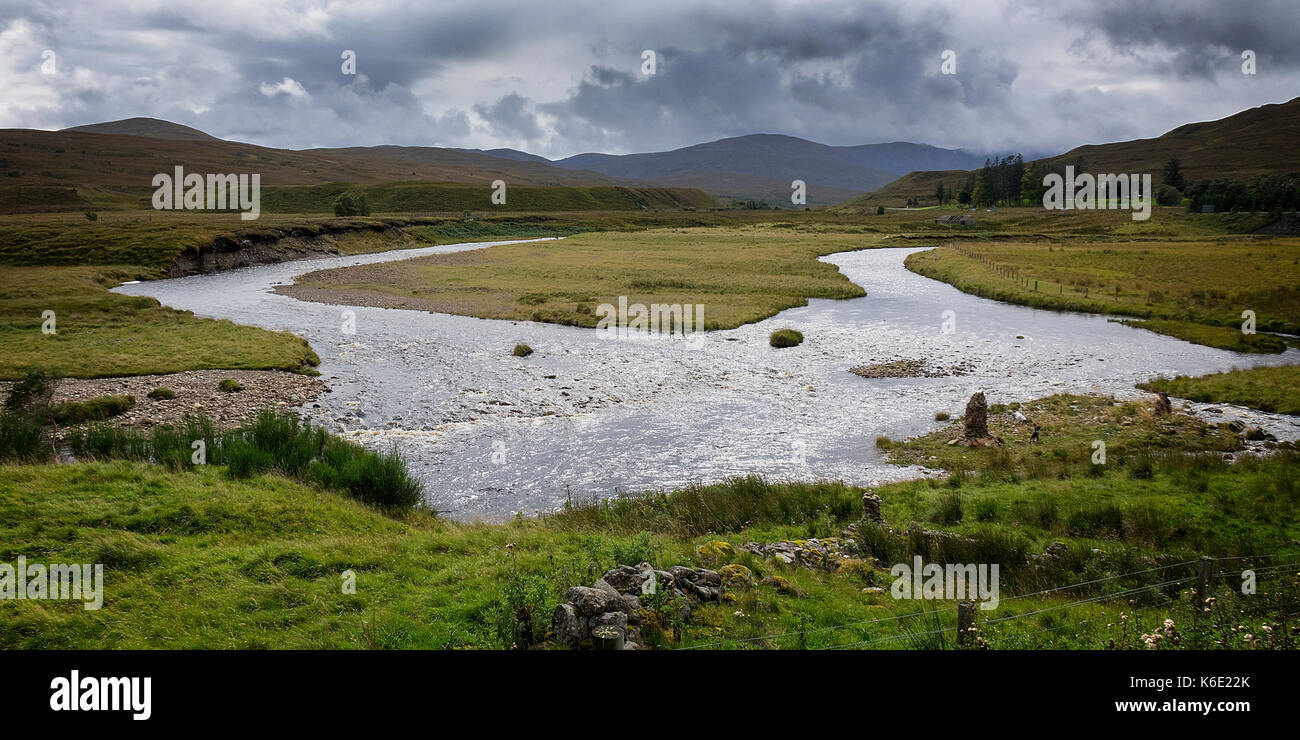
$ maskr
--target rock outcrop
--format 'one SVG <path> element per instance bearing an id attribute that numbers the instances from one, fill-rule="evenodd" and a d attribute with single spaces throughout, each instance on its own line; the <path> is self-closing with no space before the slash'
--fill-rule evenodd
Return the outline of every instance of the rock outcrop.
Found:
<path id="1" fill-rule="evenodd" d="M 729 565 L 718 571 L 676 565 L 666 571 L 658 570 L 644 562 L 635 566 L 621 565 L 607 572 L 591 586 L 574 586 L 567 591 L 565 603 L 558 605 L 553 612 L 551 638 L 554 642 L 576 648 L 598 647 L 606 649 L 621 643 L 623 649 L 641 649 L 644 644 L 641 627 L 656 617 L 643 603 L 642 598 L 662 594 L 672 595 L 681 603 L 677 616 L 683 621 L 689 619 L 693 604 L 720 601 L 724 590 L 748 587 L 753 578 L 745 566 Z M 622 640 L 616 639 L 616 632 L 621 632 Z"/>
<path id="2" fill-rule="evenodd" d="M 748 542 L 744 546 L 745 550 L 763 557 L 771 557 L 785 564 L 798 565 L 817 570 L 835 570 L 842 562 L 851 558 L 846 549 L 850 546 L 848 542 L 833 538 L 780 541 L 769 543 Z"/>

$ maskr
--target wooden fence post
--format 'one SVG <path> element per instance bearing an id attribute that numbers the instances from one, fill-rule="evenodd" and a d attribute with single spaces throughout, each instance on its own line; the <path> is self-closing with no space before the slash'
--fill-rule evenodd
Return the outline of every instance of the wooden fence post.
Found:
<path id="1" fill-rule="evenodd" d="M 959 601 L 957 606 L 958 640 L 958 645 L 966 645 L 974 639 L 975 615 L 975 602 L 971 600 Z"/>
<path id="2" fill-rule="evenodd" d="M 1198 561 L 1197 566 L 1197 583 L 1196 594 L 1197 602 L 1195 613 L 1200 614 L 1205 607 L 1206 601 L 1209 595 L 1209 589 L 1212 584 L 1213 572 L 1213 559 L 1207 556 L 1201 556 Z"/>

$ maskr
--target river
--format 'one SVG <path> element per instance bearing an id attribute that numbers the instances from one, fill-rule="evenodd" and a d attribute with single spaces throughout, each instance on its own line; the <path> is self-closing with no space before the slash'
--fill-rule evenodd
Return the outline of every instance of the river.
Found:
<path id="1" fill-rule="evenodd" d="M 871 249 L 823 256 L 867 292 L 866 297 L 841 301 L 816 299 L 764 321 L 687 340 L 611 340 L 590 329 L 401 310 L 308 303 L 270 291 L 309 271 L 493 246 L 494 241 L 279 263 L 219 273 L 123 285 L 116 292 L 155 297 L 167 306 L 306 337 L 322 359 L 319 369 L 333 390 L 301 409 L 307 418 L 374 448 L 397 446 L 426 485 L 429 505 L 458 519 L 501 519 L 521 511 L 528 514 L 578 502 L 754 473 L 778 479 L 840 479 L 861 486 L 930 473 L 888 464 L 873 444 L 879 434 L 898 439 L 936 429 L 935 412 L 958 416 L 972 392 L 984 390 L 991 404 L 1023 401 L 1060 392 L 1112 394 L 1122 398 L 1144 395 L 1132 385 L 1157 375 L 1202 374 L 1246 366 L 1300 361 L 1300 349 L 1277 355 L 1245 355 L 1209 348 L 1115 323 L 1102 316 L 1039 310 L 978 298 L 904 269 L 903 258 L 918 249 Z M 847 372 L 851 366 L 916 358 L 936 367 L 964 367 L 967 374 L 944 377 L 865 379 Z M 1230 417 L 1262 425 L 1282 439 L 1300 438 L 1300 424 L 1290 417 L 1226 408 Z M 801 346 L 779 350 L 767 346 L 771 330 L 794 327 L 806 336 Z M 516 342 L 529 344 L 536 353 L 523 359 L 510 354 Z M 355 312 L 355 332 L 348 333 L 344 311 Z M 941 331 L 947 310 L 954 331 Z"/>

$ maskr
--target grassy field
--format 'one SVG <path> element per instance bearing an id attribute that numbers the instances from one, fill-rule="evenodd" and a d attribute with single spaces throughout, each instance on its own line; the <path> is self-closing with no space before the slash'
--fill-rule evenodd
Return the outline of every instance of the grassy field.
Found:
<path id="1" fill-rule="evenodd" d="M 1287 365 L 1275 367 L 1260 367 L 1196 377 L 1179 376 L 1172 379 L 1160 378 L 1138 386 L 1153 391 L 1162 391 L 1177 397 L 1202 402 L 1229 403 L 1276 413 L 1300 414 L 1300 365 Z"/>
<path id="2" fill-rule="evenodd" d="M 634 211 L 638 209 L 707 209 L 719 205 L 702 191 L 693 189 L 644 188 L 619 186 L 561 187 L 507 186 L 505 204 L 492 204 L 490 180 L 477 185 L 457 183 L 393 183 L 358 185 L 341 183 L 325 185 L 268 187 L 262 191 L 262 207 L 266 212 L 287 213 L 332 213 L 334 200 L 346 190 L 362 193 L 375 213 L 417 212 L 504 211 L 552 212 L 561 211 Z"/>
<path id="3" fill-rule="evenodd" d="M 92 222 L 81 212 L 0 216 L 0 265 L 23 266 L 81 265 L 136 265 L 145 277 L 158 277 L 182 253 L 211 247 L 216 240 L 264 242 L 344 235 L 365 236 L 348 232 L 397 231 L 412 238 L 410 245 L 567 235 L 590 231 L 626 231 L 671 227 L 731 226 L 773 222 L 827 229 L 860 229 L 864 234 L 904 229 L 907 219 L 881 219 L 871 226 L 858 217 L 820 212 L 723 210 L 719 211 L 660 210 L 556 212 L 498 215 L 476 207 L 467 221 L 461 211 L 411 211 L 353 218 L 265 213 L 256 221 L 242 221 L 234 214 L 137 210 L 100 212 Z M 388 243 L 368 244 L 361 240 L 341 239 L 336 246 L 345 253 L 396 248 Z"/>
<path id="4" fill-rule="evenodd" d="M 222 320 L 200 319 L 189 313 L 162 307 L 155 299 L 112 294 L 107 288 L 135 274 L 132 268 L 71 267 L 0 267 L 0 344 L 6 349 L 0 357 L 0 378 L 14 379 L 31 369 L 42 368 L 66 377 L 154 374 L 194 369 L 272 369 L 306 371 L 320 362 L 305 340 L 288 333 L 267 331 Z M 45 311 L 54 311 L 54 334 L 43 333 Z"/>
<path id="5" fill-rule="evenodd" d="M 906 264 L 913 271 L 951 284 L 965 292 L 1014 303 L 1052 309 L 1084 311 L 1144 318 L 1154 321 L 1134 324 L 1192 341 L 1238 351 L 1279 352 L 1286 348 L 1279 338 L 1242 334 L 1243 311 L 1255 311 L 1257 331 L 1300 332 L 1300 240 L 1289 238 L 1222 238 L 1210 240 L 1142 240 L 1063 243 L 1047 240 L 953 245 L 910 256 Z"/>
<path id="6" fill-rule="evenodd" d="M 1183 455 L 1197 447 L 1226 448 L 1232 440 L 1182 417 L 1156 419 L 1141 406 L 1080 397 L 1053 397 L 1022 407 L 1047 424 L 1044 444 L 1031 447 L 1009 429 L 1010 416 L 995 408 L 990 424 L 1008 443 L 997 449 L 947 448 L 952 429 L 890 447 L 901 458 L 938 453 L 967 476 L 888 485 L 878 490 L 891 531 L 860 521 L 862 490 L 835 483 L 776 484 L 750 478 L 498 524 L 455 524 L 419 510 L 387 513 L 270 473 L 237 480 L 216 464 L 174 471 L 137 461 L 0 466 L 0 562 L 104 563 L 105 608 L 89 612 L 76 602 L 15 601 L 0 610 L 0 648 L 501 648 L 511 646 L 520 613 L 533 614 L 536 640 L 543 640 L 551 611 L 569 586 L 589 582 L 617 564 L 746 565 L 757 579 L 783 578 L 732 590 L 721 604 L 699 606 L 675 642 L 670 630 L 646 632 L 658 648 L 952 648 L 953 602 L 894 600 L 888 568 L 919 553 L 929 562 L 1000 563 L 1002 595 L 999 609 L 979 612 L 980 635 L 991 648 L 1144 648 L 1140 635 L 1174 618 L 1180 647 L 1227 648 L 1296 647 L 1278 619 L 1300 606 L 1295 573 L 1300 486 L 1294 451 L 1228 466 L 1219 455 Z M 829 570 L 786 565 L 741 551 L 744 542 L 835 536 L 856 523 L 854 557 Z M 1227 571 L 1258 567 L 1261 594 L 1243 598 L 1221 577 L 1212 616 L 1192 613 L 1189 561 L 1202 553 L 1227 559 L 1215 566 Z M 1114 439 L 1117 452 L 1101 467 L 1086 462 L 1088 437 Z M 904 533 L 912 520 L 961 535 L 954 539 Z M 1166 454 L 1145 454 L 1145 437 L 1165 439 Z M 342 592 L 344 572 L 356 573 L 356 593 Z M 1062 458 L 1060 468 L 1035 468 L 1035 460 Z M 1036 592 L 1086 581 L 1094 583 L 1044 595 Z M 1240 559 L 1259 554 L 1276 555 L 1271 562 Z"/>
<path id="7" fill-rule="evenodd" d="M 704 304 L 707 329 L 730 328 L 767 317 L 789 307 L 803 305 L 808 297 L 849 298 L 865 294 L 832 266 L 815 260 L 820 255 L 865 246 L 861 234 L 810 233 L 758 225 L 737 228 L 671 229 L 624 233 L 581 234 L 561 241 L 500 246 L 486 250 L 425 257 L 401 262 L 334 269 L 309 274 L 282 291 L 303 299 L 354 301 L 500 319 L 526 319 L 595 327 L 599 303 L 618 304 L 621 295 L 631 304 Z"/>

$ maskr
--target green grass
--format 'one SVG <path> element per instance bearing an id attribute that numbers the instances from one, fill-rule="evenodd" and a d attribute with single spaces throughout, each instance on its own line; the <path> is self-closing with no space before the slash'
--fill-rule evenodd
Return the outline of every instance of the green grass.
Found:
<path id="1" fill-rule="evenodd" d="M 507 185 L 505 204 L 493 204 L 491 198 L 493 191 L 489 184 L 435 183 L 388 183 L 372 185 L 338 184 L 303 186 L 275 186 L 262 188 L 262 209 L 269 213 L 315 213 L 332 212 L 333 201 L 346 190 L 363 194 L 375 213 L 451 212 L 464 210 L 487 211 L 611 211 L 616 210 L 710 208 L 718 204 L 702 191 L 685 188 L 652 188 L 609 186 L 578 187 L 574 186 L 547 187 Z"/>
<path id="2" fill-rule="evenodd" d="M 0 343 L 6 350 L 0 357 L 0 378 L 20 378 L 29 368 L 42 367 L 64 377 L 90 377 L 155 374 L 197 369 L 271 369 L 299 371 L 315 366 L 320 361 L 305 340 L 285 332 L 272 332 L 223 320 L 199 319 L 191 313 L 163 307 L 154 299 L 111 294 L 105 289 L 131 274 L 117 270 L 86 267 L 0 268 Z M 54 311 L 56 334 L 43 334 L 43 311 Z"/>
<path id="3" fill-rule="evenodd" d="M 28 414 L 4 410 L 0 410 L 0 462 L 35 462 L 47 459 L 53 454 L 52 446 L 45 441 L 41 424 Z"/>
<path id="4" fill-rule="evenodd" d="M 889 567 L 919 554 L 928 562 L 999 563 L 1003 602 L 996 611 L 979 611 L 980 636 L 993 648 L 1144 648 L 1140 635 L 1174 618 L 1181 648 L 1296 647 L 1282 628 L 1252 646 L 1224 625 L 1245 625 L 1253 635 L 1300 607 L 1294 569 L 1270 569 L 1300 559 L 1294 535 L 1300 525 L 1300 478 L 1295 450 L 1227 465 L 1218 454 L 1183 454 L 1198 447 L 1229 447 L 1218 430 L 1101 399 L 1058 396 L 1019 406 L 1046 430 L 1043 444 L 1031 445 L 1006 429 L 1008 413 L 995 412 L 990 426 L 1009 443 L 1000 449 L 947 448 L 951 429 L 889 447 L 904 458 L 944 451 L 944 464 L 971 471 L 955 487 L 943 479 L 914 481 L 878 487 L 890 531 L 860 521 L 862 489 L 837 483 L 775 483 L 752 477 L 570 508 L 555 514 L 497 524 L 448 522 L 419 510 L 383 511 L 265 470 L 238 473 L 220 465 L 149 465 L 139 461 L 0 466 L 0 561 L 104 563 L 105 606 L 96 612 L 68 602 L 13 602 L 0 620 L 0 647 L 22 648 L 500 648 L 543 639 L 550 612 L 569 586 L 590 582 L 617 564 L 745 565 L 759 584 L 730 590 L 721 604 L 699 605 L 676 643 L 670 630 L 645 629 L 651 644 L 661 648 L 952 648 L 955 607 L 951 602 L 893 600 Z M 745 542 L 835 536 L 855 522 L 856 555 L 837 569 L 812 570 L 754 556 L 741 548 Z M 1260 569 L 1260 596 L 1241 597 L 1221 578 L 1210 618 L 1190 602 L 1188 581 L 1143 590 L 1142 586 L 1191 576 L 1195 556 L 1235 557 L 1262 553 L 1276 555 L 1276 561 L 1229 560 L 1215 567 Z M 1103 466 L 1088 465 L 1074 449 L 1091 437 L 1109 439 L 1117 453 Z M 304 439 L 280 420 L 247 433 L 249 440 Z M 958 538 L 918 538 L 904 531 L 912 520 L 959 534 Z M 1007 597 L 1086 581 L 1095 583 L 1011 601 Z M 1145 454 L 1139 441 L 1162 438 L 1167 454 Z M 1058 540 L 1067 546 L 1055 557 L 1038 555 Z M 1121 599 L 1074 603 L 1134 588 Z M 348 570 L 356 575 L 355 594 L 341 588 Z M 276 456 L 300 460 L 292 440 Z M 520 614 L 530 614 L 531 635 L 521 636 Z M 178 439 L 209 435 L 204 429 L 188 429 Z M 1043 459 L 1067 463 L 1059 468 L 1041 466 Z"/>
<path id="5" fill-rule="evenodd" d="M 110 395 L 90 399 L 86 401 L 70 401 L 57 404 L 52 408 L 52 417 L 55 422 L 62 425 L 73 425 L 88 421 L 103 420 L 121 414 L 135 406 L 135 397 L 127 395 Z"/>
<path id="6" fill-rule="evenodd" d="M 1195 377 L 1179 376 L 1173 379 L 1161 378 L 1141 384 L 1137 387 L 1152 391 L 1162 391 L 1177 397 L 1205 403 L 1229 403 L 1276 413 L 1300 414 L 1300 365 L 1284 365 L 1273 367 L 1259 367 Z"/>
<path id="7" fill-rule="evenodd" d="M 150 462 L 178 470 L 196 465 L 224 465 L 230 476 L 240 479 L 272 471 L 344 494 L 368 504 L 393 509 L 406 509 L 421 503 L 423 486 L 406 472 L 404 460 L 395 451 L 386 454 L 374 453 L 355 443 L 328 435 L 322 428 L 312 426 L 291 413 L 264 410 L 238 428 L 222 429 L 205 416 L 187 416 L 182 426 L 158 425 L 145 432 L 100 423 L 72 431 L 65 437 L 69 452 L 77 460 L 104 460 L 121 459 Z M 203 442 L 203 459 L 196 464 L 192 453 L 197 442 Z"/>
<path id="8" fill-rule="evenodd" d="M 989 406 L 988 422 L 990 433 L 1004 441 L 1004 447 L 976 448 L 948 444 L 952 439 L 961 437 L 963 421 L 959 418 L 940 431 L 905 442 L 888 442 L 885 446 L 894 462 L 901 464 L 916 464 L 1013 481 L 1027 476 L 1039 478 L 1090 476 L 1096 440 L 1105 443 L 1107 463 L 1113 467 L 1140 458 L 1153 450 L 1233 452 L 1243 448 L 1240 437 L 1224 425 L 1214 425 L 1182 412 L 1160 417 L 1153 412 L 1154 400 L 1114 402 L 1108 397 L 1061 394 L 1023 403 Z M 1030 439 L 1034 424 L 1040 425 L 1040 443 L 1032 443 Z M 1018 410 L 1030 420 L 1029 424 L 1018 423 L 1013 414 Z"/>
<path id="9" fill-rule="evenodd" d="M 1254 311 L 1258 332 L 1300 332 L 1300 239 L 1227 237 L 1187 240 L 1175 223 L 1166 225 L 1167 232 L 1157 238 L 1131 241 L 1074 241 L 1070 243 L 982 243 L 943 247 L 909 256 L 905 264 L 913 271 L 948 283 L 967 293 L 1023 305 L 1060 310 L 1084 311 L 1151 319 L 1150 324 L 1134 324 L 1192 341 L 1242 351 L 1280 352 L 1284 345 L 1278 338 L 1240 333 L 1244 311 Z"/>
<path id="10" fill-rule="evenodd" d="M 1184 321 L 1161 319 L 1150 319 L 1141 321 L 1126 321 L 1122 323 L 1180 339 L 1193 343 L 1243 353 L 1281 353 L 1286 351 L 1288 345 L 1283 339 L 1267 334 L 1245 334 L 1238 328 L 1223 327 Z"/>
<path id="11" fill-rule="evenodd" d="M 849 298 L 865 294 L 830 264 L 817 261 L 817 256 L 868 245 L 859 234 L 753 225 L 729 228 L 681 229 L 580 234 L 561 241 L 497 246 L 485 250 L 424 257 L 406 261 L 321 271 L 303 276 L 283 292 L 308 300 L 343 300 L 501 319 L 531 320 L 590 327 L 598 325 L 600 304 L 618 305 L 620 296 L 626 296 L 628 304 L 703 304 L 707 329 L 730 328 L 765 318 L 787 308 L 806 304 L 808 297 Z"/>
<path id="12" fill-rule="evenodd" d="M 786 348 L 796 346 L 802 343 L 804 338 L 802 333 L 793 329 L 779 329 L 770 333 L 769 340 L 770 347 L 779 348 Z"/>
<path id="13" fill-rule="evenodd" d="M 762 585 L 732 593 L 726 603 L 698 607 L 678 644 L 666 633 L 651 638 L 659 647 L 816 648 L 887 639 L 873 648 L 953 647 L 952 634 L 927 636 L 922 632 L 952 625 L 952 603 L 895 601 L 886 594 L 863 594 L 863 587 L 890 585 L 888 571 L 857 560 L 834 572 L 819 572 L 760 559 L 736 548 L 745 541 L 831 535 L 856 516 L 858 490 L 837 485 L 771 485 L 753 479 L 498 525 L 450 523 L 418 513 L 387 517 L 365 506 L 270 474 L 234 481 L 213 466 L 178 473 L 140 463 L 118 462 L 52 466 L 0 467 L 0 562 L 12 562 L 20 554 L 38 562 L 104 562 L 105 606 L 96 612 L 68 602 L 14 602 L 0 621 L 0 645 L 9 648 L 501 648 L 512 640 L 502 604 L 521 599 L 545 623 L 564 590 L 624 561 L 719 566 L 696 553 L 696 545 L 720 539 L 734 544 L 728 559 L 748 566 L 759 580 L 777 575 L 792 588 Z M 1003 483 L 963 490 L 961 496 L 1000 499 L 999 522 L 956 524 L 973 542 L 946 553 L 879 530 L 861 539 L 886 567 L 917 552 L 931 561 L 1001 562 L 1005 595 L 1145 569 L 1146 536 L 1196 524 L 1195 513 L 1205 511 L 1206 521 L 1188 530 L 1211 544 L 1229 543 L 1216 554 L 1234 555 L 1233 538 L 1257 524 L 1267 525 L 1241 540 L 1240 547 L 1274 544 L 1294 522 L 1295 475 L 1281 484 L 1278 464 L 1262 463 L 1255 467 L 1211 470 L 1203 493 L 1192 492 L 1172 474 L 1159 471 L 1152 480 L 1049 481 L 1026 489 Z M 1067 633 L 1033 618 L 1004 623 L 983 633 L 993 647 L 1101 647 L 1118 636 L 1119 647 L 1141 647 L 1136 634 L 1121 635 L 1114 612 L 1123 609 L 1147 632 L 1170 615 L 1183 627 L 1192 621 L 1184 587 L 1132 594 L 1120 603 L 1060 607 L 1075 599 L 1152 582 L 1135 576 L 1055 596 L 1009 602 L 980 620 L 1054 606 Z M 885 488 L 885 516 L 899 523 L 931 510 L 934 498 L 952 496 L 923 482 Z M 1123 503 L 1120 518 L 1138 523 L 1131 538 L 1064 535 L 1069 522 L 1108 521 L 1093 510 L 1109 502 Z M 1269 603 L 1221 596 L 1234 624 L 1272 621 Z M 1029 556 L 1060 537 L 1072 543 L 1068 554 L 1049 568 L 1030 567 Z M 1166 534 L 1163 550 L 1180 559 L 1197 551 L 1181 535 L 1172 546 Z M 1231 507 L 1231 528 L 1214 536 L 1216 507 Z M 1041 501 L 1055 501 L 1060 513 L 1046 528 Z M 356 573 L 356 594 L 342 592 L 342 576 Z M 1168 514 L 1180 516 L 1165 528 L 1151 523 Z M 1258 496 L 1276 501 L 1266 509 L 1250 504 Z M 1261 575 L 1262 589 L 1271 590 L 1277 579 Z M 1202 631 L 1201 646 L 1215 647 Z"/>

